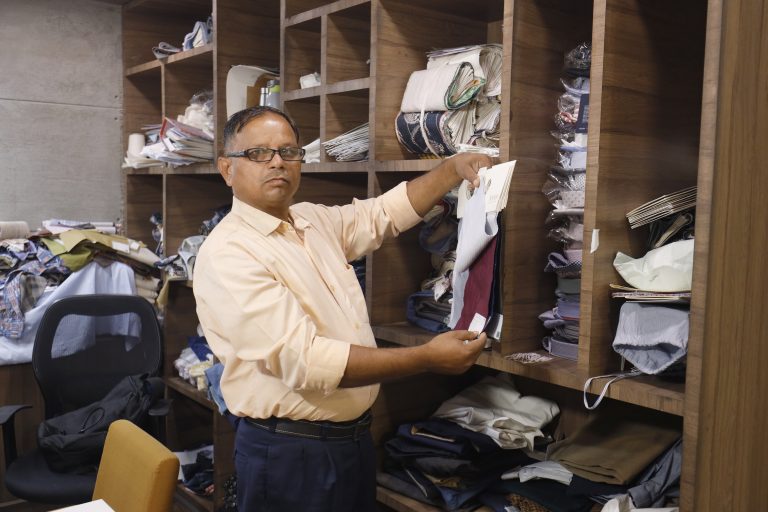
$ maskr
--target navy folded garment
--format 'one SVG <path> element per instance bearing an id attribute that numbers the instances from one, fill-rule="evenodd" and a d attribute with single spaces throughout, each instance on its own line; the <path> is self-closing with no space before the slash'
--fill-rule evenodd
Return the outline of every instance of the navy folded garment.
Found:
<path id="1" fill-rule="evenodd" d="M 406 317 L 409 322 L 428 331 L 438 333 L 448 331 L 449 329 L 445 321 L 437 319 L 430 311 L 430 309 L 439 311 L 439 308 L 434 307 L 435 305 L 434 293 L 431 289 L 417 292 L 408 297 L 406 309 Z"/>
<path id="2" fill-rule="evenodd" d="M 487 435 L 466 429 L 453 422 L 436 418 L 412 423 L 401 424 L 398 430 L 398 436 L 459 455 L 470 456 L 488 453 L 496 453 L 502 450 L 496 442 Z"/>
<path id="3" fill-rule="evenodd" d="M 412 461 L 413 466 L 425 473 L 437 477 L 445 477 L 454 476 L 468 478 L 473 478 L 500 470 L 504 472 L 508 470 L 536 462 L 520 450 L 504 450 L 479 456 L 473 459 L 469 459 L 434 456 L 416 458 Z"/>

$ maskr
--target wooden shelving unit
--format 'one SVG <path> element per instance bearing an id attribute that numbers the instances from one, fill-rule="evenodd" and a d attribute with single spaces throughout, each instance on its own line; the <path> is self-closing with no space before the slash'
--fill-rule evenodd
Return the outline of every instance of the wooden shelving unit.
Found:
<path id="1" fill-rule="evenodd" d="M 611 263 L 616 251 L 639 255 L 647 233 L 628 229 L 625 212 L 663 193 L 699 184 L 689 376 L 685 385 L 648 377 L 617 382 L 606 393 L 611 405 L 641 408 L 650 416 L 668 414 L 684 418 L 683 511 L 704 510 L 693 486 L 698 474 L 713 478 L 697 461 L 713 459 L 698 452 L 700 434 L 713 445 L 698 413 L 709 410 L 701 400 L 718 398 L 701 373 L 716 371 L 715 362 L 727 358 L 720 340 L 710 339 L 704 347 L 705 329 L 728 308 L 710 309 L 707 283 L 712 269 L 735 257 L 720 244 L 717 253 L 710 251 L 710 236 L 724 225 L 710 221 L 715 202 L 729 199 L 713 183 L 735 191 L 741 185 L 715 175 L 720 147 L 728 147 L 716 112 L 734 113 L 720 104 L 719 74 L 736 72 L 721 61 L 722 1 L 558 0 L 395 0 L 288 0 L 261 2 L 238 0 L 133 0 L 124 7 L 124 122 L 126 135 L 167 115 L 176 116 L 198 88 L 213 88 L 216 99 L 216 147 L 221 150 L 226 72 L 231 64 L 280 65 L 283 108 L 297 121 L 304 145 L 318 138 L 323 142 L 367 121 L 371 127 L 368 162 L 336 162 L 322 152 L 319 163 L 305 164 L 298 200 L 340 205 L 354 198 L 375 197 L 399 183 L 434 167 L 438 162 L 405 153 L 396 139 L 394 122 L 409 75 L 426 65 L 426 50 L 477 43 L 498 43 L 504 47 L 500 160 L 518 160 L 504 221 L 503 307 L 505 322 L 501 344 L 480 356 L 477 372 L 506 372 L 520 377 L 520 387 L 559 400 L 565 424 L 576 425 L 586 416 L 581 407 L 581 392 L 586 378 L 620 370 L 620 360 L 611 347 L 619 303 L 610 299 L 608 284 L 619 281 Z M 539 350 L 544 332 L 536 316 L 552 306 L 555 281 L 542 272 L 547 253 L 558 248 L 546 239 L 544 221 L 550 208 L 540 191 L 553 158 L 552 123 L 565 51 L 586 40 L 593 48 L 584 246 L 590 248 L 600 232 L 596 251 L 584 250 L 581 298 L 581 334 L 578 361 L 560 360 L 526 366 L 505 358 L 507 354 Z M 197 233 L 200 223 L 232 197 L 212 163 L 179 168 L 157 167 L 126 172 L 126 221 L 130 237 L 152 240 L 148 217 L 157 210 L 164 213 L 166 248 L 172 253 L 184 237 Z M 367 260 L 366 297 L 374 333 L 383 343 L 410 346 L 426 343 L 432 335 L 405 323 L 405 301 L 430 271 L 429 256 L 419 248 L 415 231 L 387 242 Z M 186 384 L 169 379 L 169 391 L 180 399 L 176 416 L 203 424 L 195 435 L 178 437 L 180 443 L 207 436 L 217 443 L 217 485 L 233 470 L 222 462 L 232 435 L 207 400 Z M 375 438 L 381 441 L 398 423 L 430 413 L 449 388 L 425 385 L 423 392 L 405 399 L 396 384 L 385 385 L 376 409 Z M 197 324 L 191 288 L 182 284 L 172 285 L 166 319 L 166 375 L 173 375 L 171 363 Z M 216 26 L 214 44 L 162 60 L 151 60 L 151 46 L 160 41 L 178 42 L 196 21 L 213 13 Z M 378 501 L 395 511 L 424 511 L 433 509 L 381 488 Z M 321 86 L 301 90 L 298 77 L 313 72 L 321 74 Z M 200 509 L 220 506 L 220 494 Z M 741 12 L 748 8 L 735 3 L 726 9 Z M 760 31 L 740 33 L 745 40 Z M 731 20 L 761 19 L 732 15 Z M 734 53 L 735 35 L 727 46 Z"/>

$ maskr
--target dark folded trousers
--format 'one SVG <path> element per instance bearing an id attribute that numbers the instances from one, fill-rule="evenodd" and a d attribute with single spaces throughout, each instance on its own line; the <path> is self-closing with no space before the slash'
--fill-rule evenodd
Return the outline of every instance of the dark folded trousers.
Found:
<path id="1" fill-rule="evenodd" d="M 367 429 L 358 436 L 341 439 L 315 439 L 280 433 L 261 428 L 246 421 L 238 421 L 235 445 L 235 464 L 237 475 L 237 496 L 238 510 L 245 512 L 283 512 L 290 511 L 315 512 L 372 512 L 376 510 L 375 454 L 370 433 Z"/>

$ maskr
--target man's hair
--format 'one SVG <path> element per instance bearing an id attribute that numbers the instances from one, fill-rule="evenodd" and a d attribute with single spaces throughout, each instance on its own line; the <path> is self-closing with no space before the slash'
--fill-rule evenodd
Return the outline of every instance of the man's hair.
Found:
<path id="1" fill-rule="evenodd" d="M 286 120 L 292 129 L 296 137 L 297 144 L 299 140 L 299 131 L 293 120 L 284 112 L 278 109 L 267 106 L 256 106 L 241 110 L 232 115 L 225 124 L 223 133 L 224 139 L 223 141 L 225 149 L 229 149 L 236 135 L 251 121 L 266 114 L 273 114 L 281 117 Z"/>

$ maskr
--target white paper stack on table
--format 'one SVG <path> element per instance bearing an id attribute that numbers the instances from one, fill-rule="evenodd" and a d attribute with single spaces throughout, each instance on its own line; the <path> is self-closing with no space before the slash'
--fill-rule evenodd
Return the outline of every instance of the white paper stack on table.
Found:
<path id="1" fill-rule="evenodd" d="M 634 209 L 626 214 L 628 220 L 632 229 L 651 223 L 672 214 L 696 207 L 697 187 L 693 186 L 671 194 L 664 195 L 646 203 Z"/>
<path id="2" fill-rule="evenodd" d="M 42 227 L 55 235 L 74 229 L 83 230 L 94 230 L 108 234 L 116 234 L 118 231 L 118 227 L 114 222 L 106 221 L 87 221 L 58 219 L 48 219 L 42 221 Z"/>
<path id="3" fill-rule="evenodd" d="M 367 160 L 368 156 L 369 142 L 369 124 L 365 123 L 337 137 L 322 143 L 326 153 L 337 161 L 356 161 Z"/>
<path id="4" fill-rule="evenodd" d="M 171 164 L 175 166 L 195 163 L 212 161 L 214 157 L 213 138 L 202 130 L 165 117 L 160 133 L 160 141 L 154 144 L 146 146 L 142 151 L 142 155 Z"/>
<path id="5" fill-rule="evenodd" d="M 506 206 L 508 199 L 510 185 L 516 161 L 508 161 L 489 168 L 481 168 L 478 173 L 481 180 L 485 186 L 485 209 L 486 213 L 502 211 Z M 472 197 L 469 181 L 463 180 L 459 188 L 457 207 L 457 218 L 463 218 L 467 202 Z"/>

